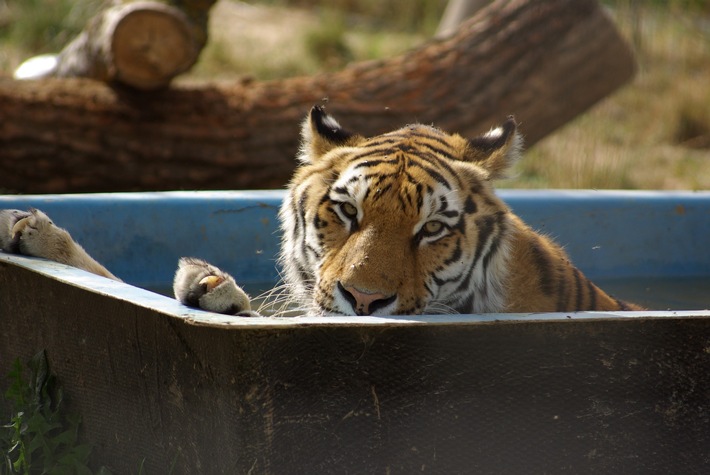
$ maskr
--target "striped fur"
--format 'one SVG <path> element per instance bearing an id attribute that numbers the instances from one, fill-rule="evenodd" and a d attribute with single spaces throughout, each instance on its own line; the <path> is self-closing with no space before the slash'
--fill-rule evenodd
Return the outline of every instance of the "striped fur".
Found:
<path id="1" fill-rule="evenodd" d="M 606 295 L 573 267 L 560 247 L 525 225 L 495 194 L 490 180 L 501 177 L 520 154 L 522 142 L 512 117 L 500 127 L 470 141 L 425 125 L 413 125 L 369 139 L 346 131 L 320 108 L 315 107 L 304 124 L 300 163 L 280 212 L 283 231 L 281 261 L 287 285 L 299 301 L 308 303 L 310 311 L 324 315 L 351 314 L 389 315 L 394 314 L 569 311 L 584 310 L 624 310 L 637 308 Z"/>

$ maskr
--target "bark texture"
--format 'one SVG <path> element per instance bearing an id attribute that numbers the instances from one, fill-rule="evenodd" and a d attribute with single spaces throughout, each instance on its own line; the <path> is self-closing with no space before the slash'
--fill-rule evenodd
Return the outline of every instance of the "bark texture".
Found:
<path id="1" fill-rule="evenodd" d="M 442 38 L 455 33 L 461 23 L 471 16 L 477 11 L 489 4 L 492 0 L 449 0 L 437 29 L 436 37 Z"/>
<path id="2" fill-rule="evenodd" d="M 636 69 L 631 51 L 599 4 L 592 0 L 497 0 L 461 25 L 457 33 L 445 39 L 432 41 L 405 54 L 382 61 L 356 63 L 334 73 L 274 81 L 253 81 L 178 87 L 147 93 L 80 79 L 56 79 L 33 82 L 0 79 L 0 189 L 26 193 L 87 192 L 135 190 L 267 188 L 284 186 L 293 171 L 301 121 L 311 106 L 328 98 L 328 110 L 347 128 L 370 136 L 413 122 L 431 123 L 445 130 L 473 136 L 515 114 L 529 146 L 590 107 L 629 80 Z"/>

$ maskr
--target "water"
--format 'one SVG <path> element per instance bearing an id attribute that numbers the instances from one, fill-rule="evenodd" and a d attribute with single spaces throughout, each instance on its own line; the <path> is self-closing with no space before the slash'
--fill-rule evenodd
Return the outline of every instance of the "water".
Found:
<path id="1" fill-rule="evenodd" d="M 710 277 L 644 278 L 612 279 L 594 279 L 595 284 L 616 298 L 635 303 L 652 310 L 695 310 L 710 309 Z"/>
<path id="2" fill-rule="evenodd" d="M 652 310 L 697 310 L 710 309 L 710 277 L 652 278 L 630 278 L 620 279 L 616 278 L 594 279 L 595 284 L 616 298 L 635 303 Z M 271 288 L 271 283 L 244 284 L 242 287 L 253 299 Z M 173 298 L 172 287 L 160 287 L 147 289 Z M 262 299 L 255 299 L 252 303 L 253 308 L 258 308 L 263 303 Z"/>

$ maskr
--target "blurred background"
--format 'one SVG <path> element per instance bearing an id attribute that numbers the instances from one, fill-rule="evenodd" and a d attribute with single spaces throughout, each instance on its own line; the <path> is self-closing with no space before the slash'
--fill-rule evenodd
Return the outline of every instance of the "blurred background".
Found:
<path id="1" fill-rule="evenodd" d="M 498 186 L 514 188 L 672 189 L 710 189 L 710 0 L 606 0 L 602 2 L 636 53 L 639 69 L 633 82 L 614 93 L 590 110 L 532 147 L 516 168 L 515 175 Z M 432 38 L 448 1 L 442 0 L 267 0 L 256 2 L 219 0 L 211 11 L 209 41 L 196 66 L 177 83 L 283 78 L 342 68 L 348 62 L 393 56 Z M 43 53 L 56 53 L 82 30 L 87 20 L 105 4 L 99 0 L 0 0 L 0 74 L 9 75 L 26 58 Z"/>

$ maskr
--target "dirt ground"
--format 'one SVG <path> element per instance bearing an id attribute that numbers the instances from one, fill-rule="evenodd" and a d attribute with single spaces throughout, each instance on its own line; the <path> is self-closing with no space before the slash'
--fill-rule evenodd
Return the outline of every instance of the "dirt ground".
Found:
<path id="1" fill-rule="evenodd" d="M 265 71 L 285 71 L 302 70 L 309 65 L 297 65 L 307 57 L 302 36 L 305 32 L 317 25 L 317 18 L 314 12 L 296 8 L 288 9 L 277 7 L 221 0 L 211 9 L 209 35 L 209 43 L 197 65 L 182 80 L 203 79 L 232 79 L 235 75 L 263 75 Z"/>

